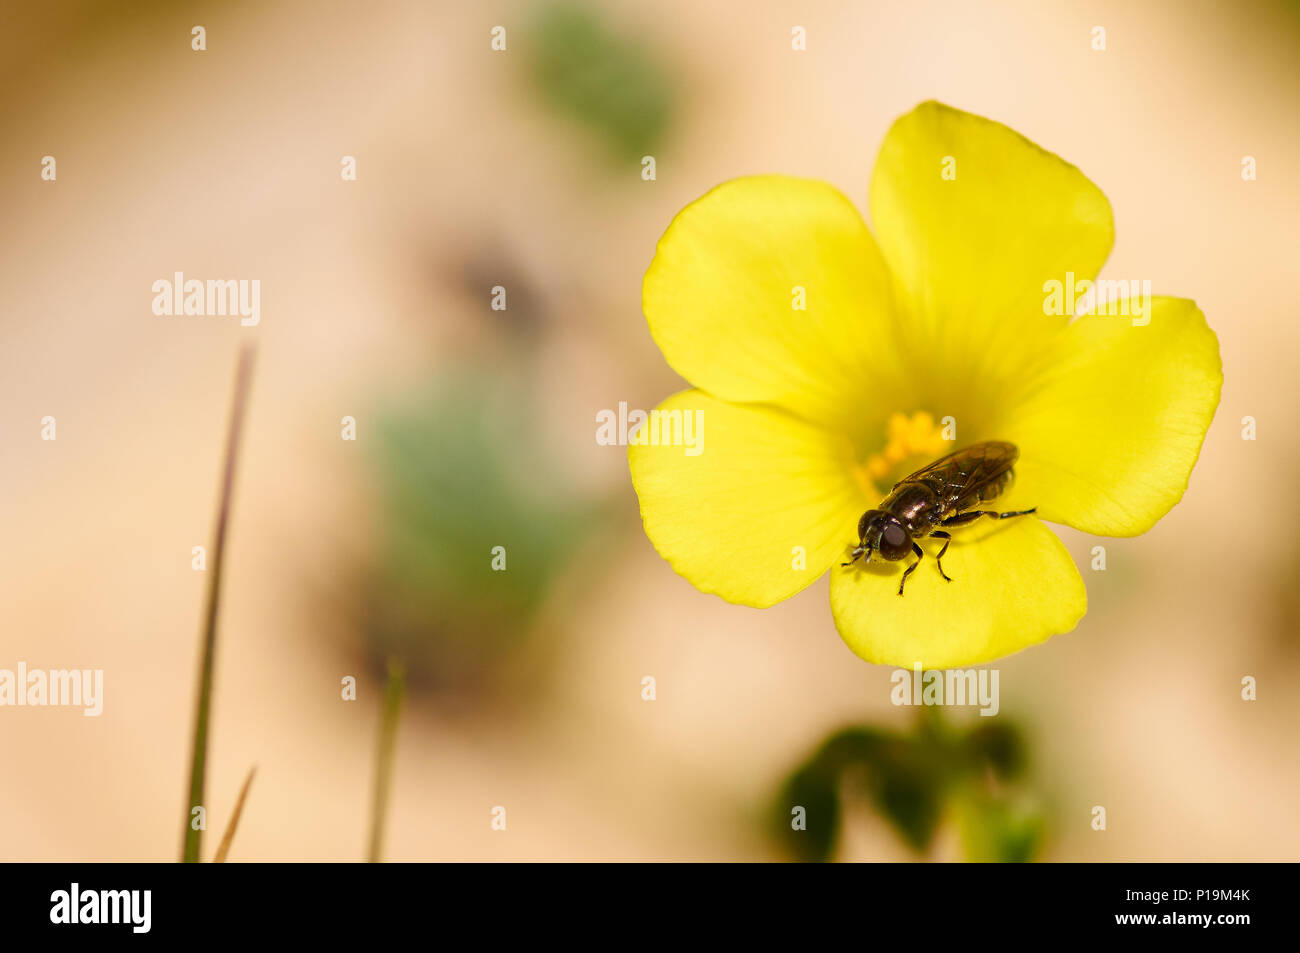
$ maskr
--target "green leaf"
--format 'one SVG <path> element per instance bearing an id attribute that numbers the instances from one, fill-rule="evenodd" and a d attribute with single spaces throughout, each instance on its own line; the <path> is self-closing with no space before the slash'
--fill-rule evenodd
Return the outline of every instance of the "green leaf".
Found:
<path id="1" fill-rule="evenodd" d="M 928 849 L 942 816 L 948 783 L 946 762 L 939 748 L 910 738 L 894 737 L 879 746 L 865 768 L 865 779 L 870 799 L 876 809 L 894 828 L 909 846 L 918 851 Z"/>
<path id="2" fill-rule="evenodd" d="M 841 823 L 841 806 L 837 790 L 838 776 L 827 765 L 814 761 L 795 771 L 787 781 L 775 805 L 775 824 L 785 848 L 792 857 L 805 862 L 823 862 L 829 860 L 838 837 Z M 796 814 L 801 813 L 802 829 L 796 829 Z"/>
<path id="3" fill-rule="evenodd" d="M 975 771 L 981 774 L 986 770 L 992 770 L 995 776 L 1001 780 L 1017 779 L 1024 773 L 1027 763 L 1027 746 L 1018 728 L 1007 722 L 988 723 L 982 721 L 965 736 L 965 749 Z"/>
<path id="4" fill-rule="evenodd" d="M 559 2 L 542 5 L 533 25 L 530 50 L 531 80 L 544 98 L 556 111 L 573 117 L 604 138 L 615 155 L 632 162 L 653 151 L 669 127 L 674 109 L 674 93 L 668 72 L 640 39 L 625 37 L 610 27 L 596 11 L 577 3 Z"/>
<path id="5" fill-rule="evenodd" d="M 411 690 L 473 690 L 490 679 L 533 630 L 532 622 L 559 575 L 605 513 L 602 500 L 579 492 L 553 465 L 554 453 L 532 412 L 535 402 L 526 388 L 513 382 L 525 369 L 514 366 L 514 373 L 466 371 L 443 380 L 435 389 L 378 413 L 369 447 L 380 494 L 383 533 L 377 555 L 361 570 L 360 623 L 366 634 L 368 653 L 377 663 L 392 654 L 406 661 Z"/>

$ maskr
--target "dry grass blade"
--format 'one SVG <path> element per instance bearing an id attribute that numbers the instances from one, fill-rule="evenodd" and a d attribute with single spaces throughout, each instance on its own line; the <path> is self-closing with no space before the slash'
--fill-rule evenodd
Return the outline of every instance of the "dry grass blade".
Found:
<path id="1" fill-rule="evenodd" d="M 209 722 L 211 706 L 218 612 L 225 545 L 239 447 L 253 364 L 253 346 L 245 345 L 240 351 L 236 373 L 236 383 L 229 423 L 207 601 L 193 734 L 189 796 L 186 806 L 182 862 L 199 863 L 202 833 L 192 822 L 193 810 L 203 805 Z"/>
<path id="2" fill-rule="evenodd" d="M 241 816 L 245 801 L 256 771 L 255 765 L 250 770 L 239 793 L 229 824 L 219 844 L 213 860 L 214 863 L 223 863 L 226 859 Z"/>
<path id="3" fill-rule="evenodd" d="M 384 690 L 376 756 L 368 862 L 376 863 L 381 860 L 394 755 L 397 725 L 405 691 L 405 667 L 395 659 L 388 662 L 388 675 Z"/>

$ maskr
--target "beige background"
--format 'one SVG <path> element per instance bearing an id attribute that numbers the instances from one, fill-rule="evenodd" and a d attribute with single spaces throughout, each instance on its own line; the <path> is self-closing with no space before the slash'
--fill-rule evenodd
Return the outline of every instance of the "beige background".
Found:
<path id="1" fill-rule="evenodd" d="M 499 248 L 544 296 L 550 316 L 539 345 L 549 443 L 575 486 L 619 500 L 617 537 L 580 557 L 548 600 L 535 644 L 554 664 L 539 697 L 455 712 L 416 697 L 401 725 L 387 856 L 394 860 L 542 858 L 757 859 L 776 856 L 755 823 L 784 772 L 828 731 L 850 721 L 907 722 L 888 702 L 889 670 L 860 663 L 834 634 L 825 582 L 766 612 L 728 606 L 676 577 L 640 533 L 623 451 L 593 444 L 594 411 L 624 401 L 647 408 L 679 386 L 650 339 L 639 309 L 640 279 L 659 235 L 678 208 L 727 177 L 770 170 L 828 179 L 863 206 L 874 154 L 892 118 L 933 97 L 1005 122 L 1081 167 L 1110 197 L 1119 235 L 1106 274 L 1150 276 L 1155 291 L 1195 298 L 1220 336 L 1226 376 L 1221 406 L 1184 502 L 1144 538 L 1109 542 L 1110 570 L 1086 574 L 1092 609 L 1076 632 L 1001 662 L 1002 712 L 1030 728 L 1038 785 L 1055 807 L 1047 859 L 1293 859 L 1300 855 L 1297 634 L 1284 606 L 1297 563 L 1296 250 L 1300 18 L 1293 4 L 1168 3 L 610 4 L 617 28 L 644 37 L 675 70 L 683 95 L 675 132 L 658 153 L 658 181 L 592 161 L 588 144 L 530 99 L 515 51 L 491 53 L 488 30 L 499 23 L 523 46 L 528 12 L 523 4 L 311 3 L 165 5 L 124 22 L 99 3 L 31 4 L 0 37 L 0 215 L 0 667 L 103 667 L 106 712 L 0 708 L 0 860 L 173 859 L 179 844 L 203 576 L 190 570 L 190 547 L 209 542 L 222 434 L 237 344 L 254 337 L 261 347 L 237 496 L 222 627 L 209 780 L 210 834 L 219 837 L 246 769 L 259 769 L 231 859 L 357 860 L 363 854 L 378 686 L 330 618 L 346 557 L 370 544 L 376 503 L 363 466 L 367 408 L 487 351 L 485 297 L 447 276 L 466 244 Z M 173 273 L 262 279 L 262 324 L 154 317 L 150 284 Z M 863 860 L 910 857 L 877 817 L 856 818 L 839 856 Z M 339 678 L 360 675 L 360 701 L 339 701 Z M 359 415 L 361 440 L 338 440 L 342 415 Z M 359 181 L 339 181 L 341 155 L 358 156 Z M 1089 830 L 1091 805 L 1109 808 L 1107 832 Z M 639 700 L 642 675 L 657 676 L 659 701 Z M 490 808 L 507 806 L 509 831 L 489 830 Z M 1255 704 L 1238 699 L 1244 674 L 1260 680 Z M 192 24 L 207 26 L 207 52 L 189 50 Z M 57 156 L 58 182 L 39 179 L 42 155 Z M 807 27 L 808 51 L 790 51 L 791 25 Z M 39 420 L 57 416 L 58 442 L 40 441 Z M 1259 181 L 1240 180 L 1244 154 L 1258 157 Z M 1259 440 L 1240 439 L 1242 416 L 1258 418 Z M 1106 26 L 1108 50 L 1090 50 L 1092 26 Z M 1093 542 L 1065 530 L 1077 559 Z M 946 835 L 932 856 L 957 856 Z"/>

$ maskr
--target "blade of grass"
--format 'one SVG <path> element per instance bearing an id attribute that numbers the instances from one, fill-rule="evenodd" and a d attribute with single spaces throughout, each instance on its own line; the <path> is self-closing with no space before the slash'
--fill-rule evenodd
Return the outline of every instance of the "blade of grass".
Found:
<path id="1" fill-rule="evenodd" d="M 239 793 L 229 824 L 219 844 L 213 860 L 214 863 L 223 863 L 226 859 L 241 816 L 244 804 L 256 771 L 256 766 L 252 766 Z"/>
<path id="2" fill-rule="evenodd" d="M 235 471 L 252 370 L 254 352 L 252 345 L 245 345 L 240 351 L 236 371 L 235 389 L 231 408 L 222 478 L 203 633 L 193 734 L 189 797 L 186 807 L 181 861 L 191 863 L 199 863 L 202 832 L 191 824 L 193 808 L 203 804 L 218 613 L 225 541 L 229 519 Z"/>
<path id="3" fill-rule="evenodd" d="M 393 767 L 396 731 L 405 689 L 405 666 L 391 658 L 388 663 L 388 673 L 384 690 L 376 756 L 368 862 L 377 863 L 381 858 L 390 785 Z"/>

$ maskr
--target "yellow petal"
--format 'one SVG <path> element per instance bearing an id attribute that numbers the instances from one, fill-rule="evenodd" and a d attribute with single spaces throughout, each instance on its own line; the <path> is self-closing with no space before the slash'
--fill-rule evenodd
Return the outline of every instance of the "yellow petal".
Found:
<path id="1" fill-rule="evenodd" d="M 725 182 L 679 212 L 661 239 L 643 284 L 643 306 L 652 335 L 670 365 L 692 384 L 726 401 L 774 403 L 825 427 L 841 420 L 849 430 L 861 427 L 861 397 L 874 380 L 887 387 L 890 367 L 880 367 L 879 355 L 891 353 L 883 340 L 891 324 L 890 281 L 878 250 L 857 209 L 842 193 L 822 182 L 779 176 L 756 176 Z"/>
<path id="2" fill-rule="evenodd" d="M 911 402 L 987 419 L 999 383 L 1015 376 L 1069 319 L 1071 308 L 1052 315 L 1045 286 L 1051 280 L 1093 279 L 1108 255 L 1113 241 L 1112 215 L 1105 195 L 1076 168 L 999 123 L 929 101 L 896 121 L 884 139 L 871 182 L 870 209 L 880 249 L 899 283 L 904 343 L 911 365 L 906 378 L 918 390 Z"/>
<path id="3" fill-rule="evenodd" d="M 1062 334 L 1046 357 L 1040 376 L 1026 380 L 1024 394 L 1010 401 L 1012 408 L 997 429 L 1021 449 L 1016 485 L 1007 505 L 1037 506 L 1040 517 L 1098 535 L 1133 536 L 1148 530 L 1181 499 L 1219 401 L 1223 375 L 1217 338 L 1192 300 L 1152 297 L 1149 324 L 1135 327 L 1131 315 L 1088 314 L 1079 318 Z"/>
<path id="4" fill-rule="evenodd" d="M 868 505 L 849 475 L 848 449 L 843 440 L 775 408 L 727 404 L 693 389 L 665 400 L 656 411 L 693 411 L 702 438 L 699 455 L 688 455 L 683 446 L 629 446 L 629 462 L 646 532 L 663 559 L 699 589 L 748 606 L 767 607 L 788 597 L 815 581 L 854 538 L 857 521 Z"/>
<path id="5" fill-rule="evenodd" d="M 1037 519 L 1032 516 L 999 521 L 989 520 L 952 530 L 953 541 L 943 560 L 943 569 L 954 581 L 945 582 L 934 562 L 943 541 L 926 539 L 919 542 L 927 555 L 907 580 L 903 596 L 897 594 L 901 573 L 914 559 L 890 563 L 873 556 L 870 565 L 832 568 L 831 597 L 833 615 L 840 634 L 855 653 L 871 662 L 910 668 L 919 662 L 926 669 L 970 666 L 1009 654 L 1073 629 L 1086 610 L 1086 592 L 1081 578 L 1062 542 Z"/>

